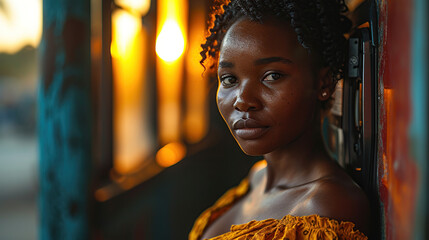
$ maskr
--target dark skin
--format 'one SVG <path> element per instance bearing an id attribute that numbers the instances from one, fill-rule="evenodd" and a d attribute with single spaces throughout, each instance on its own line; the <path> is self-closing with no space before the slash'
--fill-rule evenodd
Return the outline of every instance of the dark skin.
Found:
<path id="1" fill-rule="evenodd" d="M 236 21 L 228 30 L 221 44 L 218 66 L 219 87 L 217 97 L 218 108 L 234 137 L 244 152 L 250 155 L 263 155 L 267 163 L 266 167 L 252 170 L 249 176 L 251 184 L 250 191 L 228 211 L 215 221 L 205 232 L 202 239 L 211 238 L 229 231 L 231 225 L 247 223 L 252 220 L 281 219 L 286 215 L 303 216 L 315 214 L 340 221 L 349 221 L 355 223 L 358 230 L 368 234 L 369 226 L 369 203 L 364 193 L 341 168 L 330 158 L 325 149 L 321 135 L 321 102 L 329 98 L 333 90 L 333 84 L 328 68 L 319 67 L 311 54 L 298 43 L 296 35 L 287 22 L 272 19 L 259 23 L 243 18 Z"/>

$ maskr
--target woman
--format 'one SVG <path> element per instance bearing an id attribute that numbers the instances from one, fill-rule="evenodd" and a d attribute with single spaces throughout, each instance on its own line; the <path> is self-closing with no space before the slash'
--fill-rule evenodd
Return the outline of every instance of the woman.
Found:
<path id="1" fill-rule="evenodd" d="M 213 61 L 212 68 L 217 70 L 218 80 L 217 105 L 232 134 L 244 152 L 250 155 L 264 155 L 266 166 L 252 168 L 248 177 L 236 188 L 229 191 L 200 216 L 189 236 L 190 240 L 209 239 L 366 239 L 365 235 L 369 230 L 369 203 L 364 193 L 341 168 L 331 159 L 325 150 L 321 134 L 321 119 L 323 112 L 329 108 L 329 101 L 344 67 L 345 33 L 350 29 L 350 21 L 340 14 L 348 9 L 342 0 L 234 0 L 223 3 L 215 14 L 214 22 L 202 51 L 202 64 L 208 59 Z"/>

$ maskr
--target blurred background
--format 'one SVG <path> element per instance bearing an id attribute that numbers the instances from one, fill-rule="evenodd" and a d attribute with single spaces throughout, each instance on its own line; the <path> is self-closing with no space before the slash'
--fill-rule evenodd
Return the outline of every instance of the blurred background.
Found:
<path id="1" fill-rule="evenodd" d="M 235 185 L 245 176 L 256 158 L 250 158 L 241 153 L 218 115 L 214 100 L 216 84 L 210 75 L 203 76 L 203 69 L 199 62 L 199 49 L 206 26 L 209 2 L 176 0 L 158 1 L 96 0 L 84 1 L 0 0 L 0 228 L 0 239 L 81 239 L 82 234 L 103 239 L 185 239 L 196 217 L 216 200 L 226 189 Z M 88 80 L 76 89 L 71 86 L 69 92 L 79 92 L 73 96 L 64 93 L 62 97 L 74 101 L 85 97 L 88 109 L 67 112 L 67 107 L 74 104 L 60 102 L 56 92 L 64 82 L 59 78 L 68 76 Z M 85 149 L 90 149 L 78 158 L 68 144 L 72 134 L 64 128 L 73 128 L 73 123 L 66 122 L 63 126 L 59 118 L 85 114 L 87 122 L 76 124 L 83 132 Z M 71 217 L 62 215 L 62 209 L 68 212 L 80 207 L 79 203 L 69 205 L 67 193 L 84 200 L 79 223 L 64 223 Z M 74 183 L 66 180 L 65 175 L 70 178 L 88 177 L 84 182 Z M 59 82 L 49 89 L 45 88 L 48 81 Z M 77 52 L 85 57 L 70 56 Z M 55 130 L 49 130 L 50 123 L 55 125 Z M 51 168 L 55 169 L 53 173 L 44 174 Z M 73 170 L 73 163 L 81 166 Z M 61 189 L 51 190 L 60 185 Z"/>
<path id="2" fill-rule="evenodd" d="M 37 236 L 38 220 L 36 201 L 38 181 L 38 148 L 36 119 L 37 107 L 37 85 L 39 72 L 38 63 L 38 48 L 42 35 L 42 0 L 25 0 L 23 1 L 0 1 L 0 141 L 0 239 L 33 239 Z"/>
<path id="3" fill-rule="evenodd" d="M 199 54 L 213 0 L 0 0 L 0 239 L 186 239 L 195 219 L 229 188 L 238 184 L 247 174 L 251 166 L 262 158 L 245 156 L 233 139 L 218 113 L 215 102 L 216 77 L 199 64 Z M 373 47 L 371 81 L 376 87 L 372 94 L 375 100 L 370 107 L 374 112 L 370 157 L 352 169 L 369 181 L 366 191 L 375 203 L 374 215 L 378 215 L 376 239 L 428 239 L 428 228 L 427 127 L 427 6 L 426 0 L 347 0 L 354 27 L 363 26 L 371 30 Z M 334 120 L 341 122 L 343 105 L 341 101 Z M 350 136 L 335 135 L 334 147 L 342 139 Z M 337 159 L 342 159 L 337 148 Z M 372 167 L 368 172 L 365 164 Z"/>

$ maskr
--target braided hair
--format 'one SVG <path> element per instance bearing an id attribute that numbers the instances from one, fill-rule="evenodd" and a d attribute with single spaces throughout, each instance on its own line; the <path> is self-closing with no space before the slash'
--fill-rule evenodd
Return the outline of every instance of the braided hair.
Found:
<path id="1" fill-rule="evenodd" d="M 221 43 L 229 27 L 237 20 L 243 17 L 246 17 L 253 21 L 263 23 L 266 18 L 275 18 L 288 21 L 295 32 L 299 43 L 310 53 L 315 54 L 319 59 L 322 66 L 330 68 L 334 80 L 336 81 L 342 78 L 345 56 L 345 48 L 346 40 L 344 36 L 350 29 L 351 25 L 351 21 L 343 15 L 348 9 L 343 0 L 218 0 L 213 8 L 209 30 L 205 43 L 201 45 L 203 50 L 200 53 L 202 57 L 200 63 L 204 66 L 205 60 L 212 60 L 210 68 L 214 68 L 218 59 Z"/>

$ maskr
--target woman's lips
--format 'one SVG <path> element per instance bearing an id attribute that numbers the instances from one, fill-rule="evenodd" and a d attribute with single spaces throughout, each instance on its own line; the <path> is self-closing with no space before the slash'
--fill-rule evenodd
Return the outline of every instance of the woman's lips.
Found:
<path id="1" fill-rule="evenodd" d="M 248 118 L 249 119 L 240 119 L 234 122 L 233 125 L 233 130 L 237 137 L 238 137 L 245 140 L 249 140 L 256 139 L 260 137 L 266 133 L 268 129 L 268 126 L 266 126 L 260 123 L 256 120 Z"/>
<path id="2" fill-rule="evenodd" d="M 234 130 L 235 133 L 237 137 L 238 137 L 245 140 L 251 140 L 256 139 L 260 137 L 265 134 L 268 129 L 267 127 L 265 128 L 248 128 L 238 129 Z"/>

